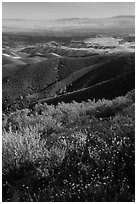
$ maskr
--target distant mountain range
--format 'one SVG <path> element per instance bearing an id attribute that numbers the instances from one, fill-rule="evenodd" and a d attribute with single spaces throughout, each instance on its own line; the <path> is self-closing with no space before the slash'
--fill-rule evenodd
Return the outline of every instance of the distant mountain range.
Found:
<path id="1" fill-rule="evenodd" d="M 16 19 L 3 19 L 2 23 L 3 23 L 2 27 L 2 31 L 5 32 L 41 32 L 45 30 L 48 31 L 46 30 L 60 31 L 65 30 L 86 29 L 112 29 L 129 29 L 133 31 L 134 33 L 135 25 L 135 16 L 114 16 L 116 17 L 104 18 L 68 18 L 52 20 L 36 20 Z"/>

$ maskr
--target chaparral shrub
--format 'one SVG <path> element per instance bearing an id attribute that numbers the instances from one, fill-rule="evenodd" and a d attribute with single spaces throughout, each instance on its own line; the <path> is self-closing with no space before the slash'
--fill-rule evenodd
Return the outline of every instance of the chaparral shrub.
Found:
<path id="1" fill-rule="evenodd" d="M 44 104 L 37 104 L 33 111 L 26 109 L 14 112 L 8 115 L 3 115 L 3 135 L 2 139 L 3 143 L 2 150 L 3 193 L 3 201 L 22 201 L 45 202 L 49 201 L 68 202 L 91 202 L 96 201 L 101 202 L 127 202 L 135 200 L 135 160 L 135 135 L 134 90 L 125 96 L 118 97 L 112 100 L 107 100 L 103 99 L 96 102 L 91 100 L 79 103 L 75 102 L 67 104 L 60 102 L 57 106 Z"/>

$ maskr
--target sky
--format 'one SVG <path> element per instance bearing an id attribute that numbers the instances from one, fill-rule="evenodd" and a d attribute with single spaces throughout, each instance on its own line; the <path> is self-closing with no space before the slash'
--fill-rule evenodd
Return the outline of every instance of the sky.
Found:
<path id="1" fill-rule="evenodd" d="M 3 2 L 2 5 L 2 18 L 5 19 L 21 19 L 42 20 L 58 19 L 62 18 L 102 18 L 111 17 L 119 15 L 135 15 L 135 3 L 133 2 Z"/>

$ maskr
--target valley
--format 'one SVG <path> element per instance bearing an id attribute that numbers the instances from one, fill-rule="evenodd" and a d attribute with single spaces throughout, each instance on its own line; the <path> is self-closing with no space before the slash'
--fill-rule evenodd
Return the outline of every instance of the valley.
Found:
<path id="1" fill-rule="evenodd" d="M 134 16 L 122 16 L 98 19 L 82 18 L 78 18 L 35 21 L 29 20 L 3 19 L 2 42 L 2 142 L 2 157 L 3 201 L 10 202 L 131 202 L 135 201 L 135 93 L 135 28 L 134 24 L 135 20 Z"/>
<path id="2" fill-rule="evenodd" d="M 84 40 L 73 40 L 73 36 L 68 43 L 68 41 L 61 42 L 51 41 L 44 43 L 31 43 L 25 46 L 26 41 L 20 42 L 14 47 L 8 46 L 4 40 L 3 43 L 3 57 L 2 55 L 3 71 L 2 77 L 3 83 L 3 107 L 11 107 L 17 106 L 16 100 L 22 104 L 24 108 L 33 103 L 46 98 L 55 97 L 62 94 L 75 91 L 93 86 L 103 81 L 108 80 L 124 73 L 125 71 L 134 72 L 134 59 L 135 45 L 133 37 L 123 36 L 112 37 L 101 34 L 97 34 L 96 36 L 83 39 Z M 122 66 L 123 68 L 119 74 L 119 72 Z M 91 94 L 90 98 L 95 98 Z M 10 44 L 10 39 L 7 43 Z"/>

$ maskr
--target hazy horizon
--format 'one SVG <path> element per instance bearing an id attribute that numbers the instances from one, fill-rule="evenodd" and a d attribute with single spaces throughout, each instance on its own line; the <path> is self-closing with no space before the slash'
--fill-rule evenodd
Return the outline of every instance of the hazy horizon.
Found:
<path id="1" fill-rule="evenodd" d="M 2 19 L 5 20 L 51 20 L 60 19 L 79 18 L 106 18 L 118 16 L 135 16 L 135 3 L 133 2 L 3 2 L 2 5 Z"/>
<path id="2" fill-rule="evenodd" d="M 4 18 L 1 20 L 15 20 L 22 21 L 20 20 L 33 21 L 43 21 L 47 20 L 47 21 L 51 20 L 55 20 L 68 19 L 95 19 L 93 18 L 87 18 L 86 17 L 84 18 L 85 17 L 81 18 L 76 17 L 78 18 L 68 17 L 70 18 L 62 18 L 48 19 L 43 19 L 45 20 L 41 19 L 30 19 L 16 18 Z M 120 17 L 124 16 L 131 17 L 135 17 L 135 15 L 115 15 L 117 16 L 103 17 L 106 18 L 114 18 L 120 16 L 118 17 L 122 16 Z M 100 19 L 101 18 L 102 20 L 101 16 L 100 18 L 97 19 Z"/>

